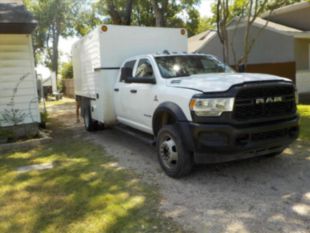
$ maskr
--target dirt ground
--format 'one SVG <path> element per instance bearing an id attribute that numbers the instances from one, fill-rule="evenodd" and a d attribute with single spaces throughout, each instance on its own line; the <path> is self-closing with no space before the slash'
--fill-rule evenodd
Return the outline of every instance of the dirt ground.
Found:
<path id="1" fill-rule="evenodd" d="M 82 137 L 104 147 L 106 151 L 117 159 L 119 166 L 134 170 L 145 181 L 158 187 L 162 196 L 161 209 L 165 214 L 182 225 L 187 230 L 199 233 L 245 233 L 249 232 L 260 233 L 276 232 L 295 233 L 310 233 L 310 142 L 298 141 L 288 149 L 281 156 L 274 158 L 261 158 L 216 165 L 201 165 L 196 168 L 192 175 L 183 179 L 175 180 L 170 178 L 165 175 L 158 164 L 154 147 L 115 129 L 108 129 L 92 133 L 85 132 L 82 123 L 76 124 L 74 115 L 75 107 L 74 102 L 67 100 L 65 105 L 54 105 L 49 107 L 49 113 L 65 122 L 66 126 L 76 132 L 77 137 Z"/>

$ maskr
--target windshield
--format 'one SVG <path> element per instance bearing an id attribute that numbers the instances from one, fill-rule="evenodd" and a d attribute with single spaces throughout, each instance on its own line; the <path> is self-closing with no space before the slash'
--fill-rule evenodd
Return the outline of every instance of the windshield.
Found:
<path id="1" fill-rule="evenodd" d="M 217 73 L 232 72 L 234 71 L 231 68 L 218 60 L 214 57 L 209 55 L 178 55 L 174 56 L 162 56 L 154 57 L 157 63 L 161 74 L 163 78 L 170 78 L 181 77 L 199 74 Z"/>

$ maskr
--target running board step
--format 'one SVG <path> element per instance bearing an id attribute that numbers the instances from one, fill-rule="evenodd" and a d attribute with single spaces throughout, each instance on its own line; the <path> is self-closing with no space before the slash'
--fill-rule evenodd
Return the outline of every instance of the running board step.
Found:
<path id="1" fill-rule="evenodd" d="M 126 126 L 122 124 L 117 124 L 119 125 L 114 126 L 114 128 L 122 132 L 134 137 L 147 144 L 153 145 L 154 146 L 156 145 L 156 141 L 155 141 L 153 136 L 143 132 L 137 130 L 130 127 Z"/>

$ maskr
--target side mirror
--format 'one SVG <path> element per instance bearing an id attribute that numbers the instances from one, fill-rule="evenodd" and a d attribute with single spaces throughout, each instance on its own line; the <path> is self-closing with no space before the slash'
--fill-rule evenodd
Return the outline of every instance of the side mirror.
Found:
<path id="1" fill-rule="evenodd" d="M 126 81 L 128 77 L 132 77 L 132 75 L 133 69 L 128 67 L 125 67 L 121 68 L 121 80 L 122 80 Z"/>

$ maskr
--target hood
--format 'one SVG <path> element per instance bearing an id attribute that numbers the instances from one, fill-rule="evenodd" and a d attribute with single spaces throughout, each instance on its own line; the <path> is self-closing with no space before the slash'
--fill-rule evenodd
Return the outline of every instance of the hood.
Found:
<path id="1" fill-rule="evenodd" d="M 265 74 L 241 73 L 211 73 L 213 74 L 194 75 L 187 77 L 175 78 L 167 80 L 167 86 L 181 88 L 192 89 L 203 92 L 222 92 L 227 91 L 230 87 L 234 85 L 252 82 L 269 81 L 291 81 L 288 79 L 277 76 Z"/>

